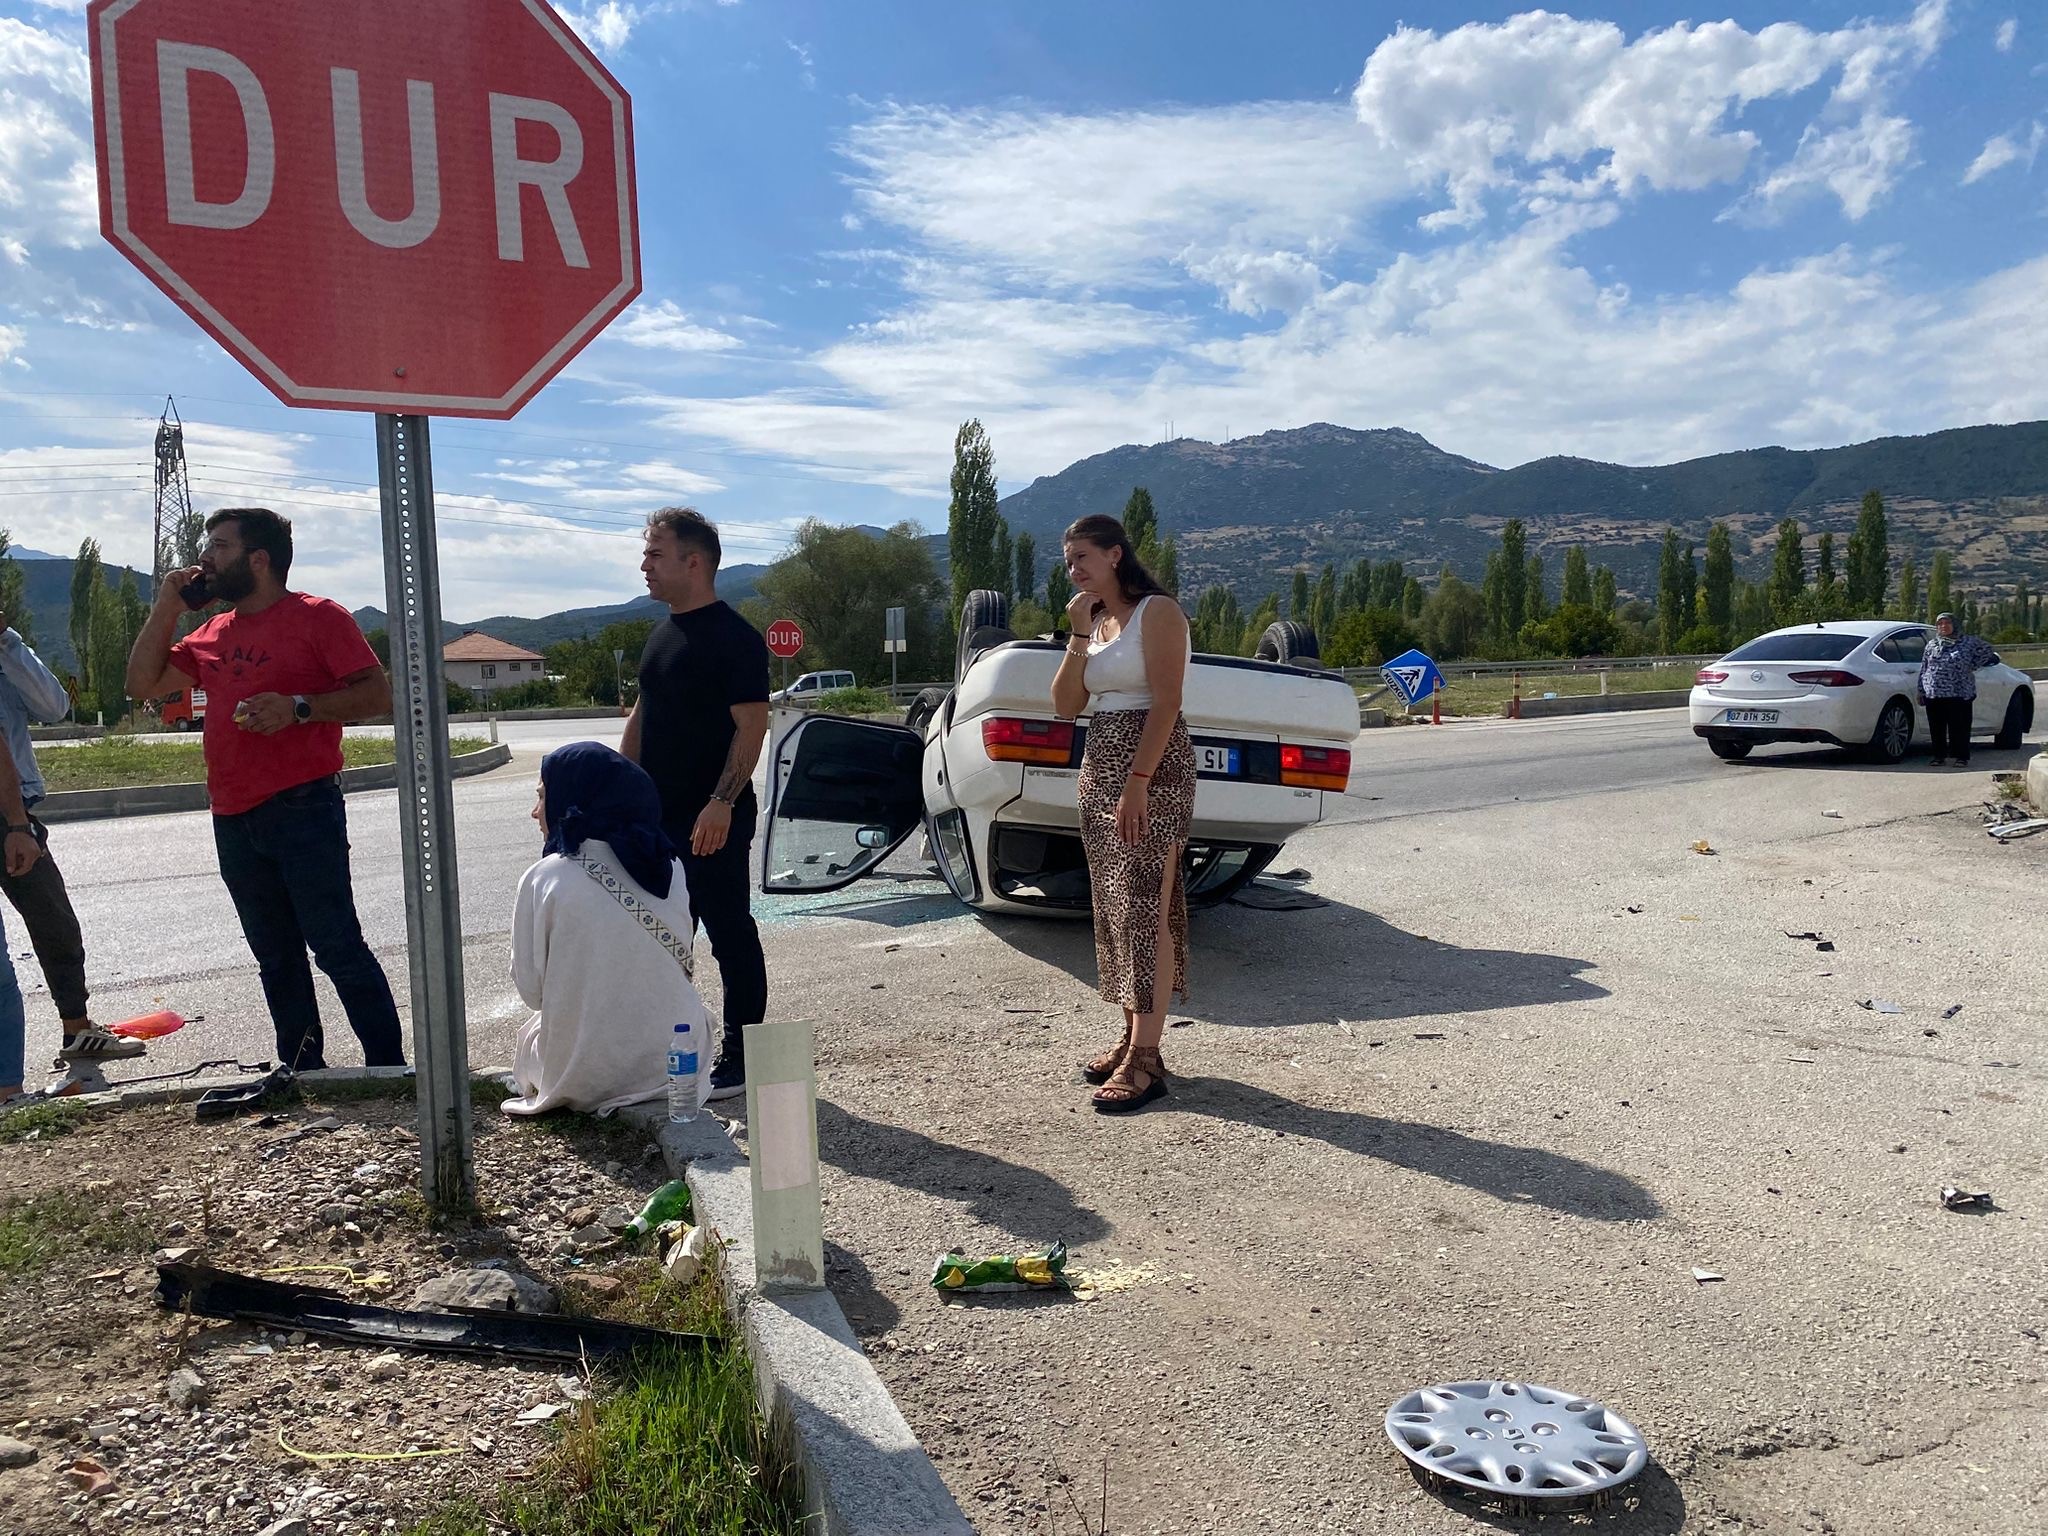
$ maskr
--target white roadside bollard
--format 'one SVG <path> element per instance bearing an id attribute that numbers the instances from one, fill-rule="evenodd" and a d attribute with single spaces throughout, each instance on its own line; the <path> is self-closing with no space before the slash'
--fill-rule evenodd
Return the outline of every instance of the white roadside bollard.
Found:
<path id="1" fill-rule="evenodd" d="M 744 1030 L 747 1071 L 747 1102 L 757 1283 L 763 1291 L 821 1289 L 825 1282 L 818 1156 L 813 1024 L 806 1019 L 748 1026 Z"/>

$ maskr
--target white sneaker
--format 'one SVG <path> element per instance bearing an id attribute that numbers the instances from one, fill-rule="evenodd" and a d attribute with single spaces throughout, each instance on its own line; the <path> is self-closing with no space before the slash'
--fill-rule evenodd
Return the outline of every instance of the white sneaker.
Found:
<path id="1" fill-rule="evenodd" d="M 93 1061 L 139 1057 L 147 1053 L 147 1045 L 142 1041 L 115 1035 L 96 1023 L 89 1021 L 77 1033 L 66 1037 L 57 1055 L 58 1062 Z"/>

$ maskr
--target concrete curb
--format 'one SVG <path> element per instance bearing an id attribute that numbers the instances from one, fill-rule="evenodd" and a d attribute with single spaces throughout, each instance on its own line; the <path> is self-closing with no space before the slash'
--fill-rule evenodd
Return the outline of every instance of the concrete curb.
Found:
<path id="1" fill-rule="evenodd" d="M 205 783 L 196 783 L 66 791 L 50 794 L 37 805 L 35 814 L 46 823 L 204 810 L 210 803 Z M 504 765 L 512 757 L 509 745 L 498 743 L 476 751 L 454 756 L 451 772 L 456 779 L 480 774 Z M 339 775 L 344 794 L 395 787 L 397 780 L 396 763 L 346 769 Z"/>
<path id="2" fill-rule="evenodd" d="M 653 1129 L 672 1174 L 687 1179 L 697 1219 L 727 1241 L 720 1272 L 728 1309 L 740 1320 L 764 1417 L 804 1474 L 806 1519 L 817 1518 L 827 1536 L 973 1536 L 973 1526 L 962 1513 L 862 1349 L 831 1291 L 762 1293 L 757 1286 L 753 1250 L 750 1164 L 709 1111 L 689 1124 L 671 1124 L 659 1105 L 629 1107 L 618 1112 Z"/>
<path id="3" fill-rule="evenodd" d="M 2048 751 L 2042 751 L 2029 760 L 2025 772 L 2025 783 L 2028 795 L 2037 815 L 2048 815 Z"/>
<path id="4" fill-rule="evenodd" d="M 1523 718 L 1541 718 L 1680 707 L 1689 703 L 1690 689 L 1592 695 L 1565 696 L 1553 699 L 1524 697 L 1521 707 Z"/>

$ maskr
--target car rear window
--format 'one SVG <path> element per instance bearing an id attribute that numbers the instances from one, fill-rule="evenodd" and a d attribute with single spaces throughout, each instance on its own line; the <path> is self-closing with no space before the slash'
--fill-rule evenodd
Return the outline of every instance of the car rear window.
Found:
<path id="1" fill-rule="evenodd" d="M 1843 659 L 1866 640 L 1868 636 L 1838 631 L 1805 631 L 1762 636 L 1725 657 L 1728 662 L 1830 661 Z"/>

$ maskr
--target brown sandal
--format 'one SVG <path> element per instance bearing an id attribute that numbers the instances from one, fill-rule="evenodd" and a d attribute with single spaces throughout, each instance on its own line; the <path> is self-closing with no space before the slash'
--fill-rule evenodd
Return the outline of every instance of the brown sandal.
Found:
<path id="1" fill-rule="evenodd" d="M 1086 1082 L 1099 1085 L 1109 1080 L 1122 1064 L 1130 1046 L 1132 1035 L 1131 1026 L 1127 1023 L 1121 1037 L 1114 1047 L 1080 1064 L 1081 1074 Z"/>
<path id="2" fill-rule="evenodd" d="M 1132 1046 L 1116 1070 L 1092 1098 L 1094 1110 L 1102 1114 L 1125 1114 L 1134 1112 L 1167 1094 L 1166 1071 L 1158 1047 Z M 1134 1079 L 1134 1073 L 1143 1075 L 1147 1080 L 1141 1088 Z"/>

